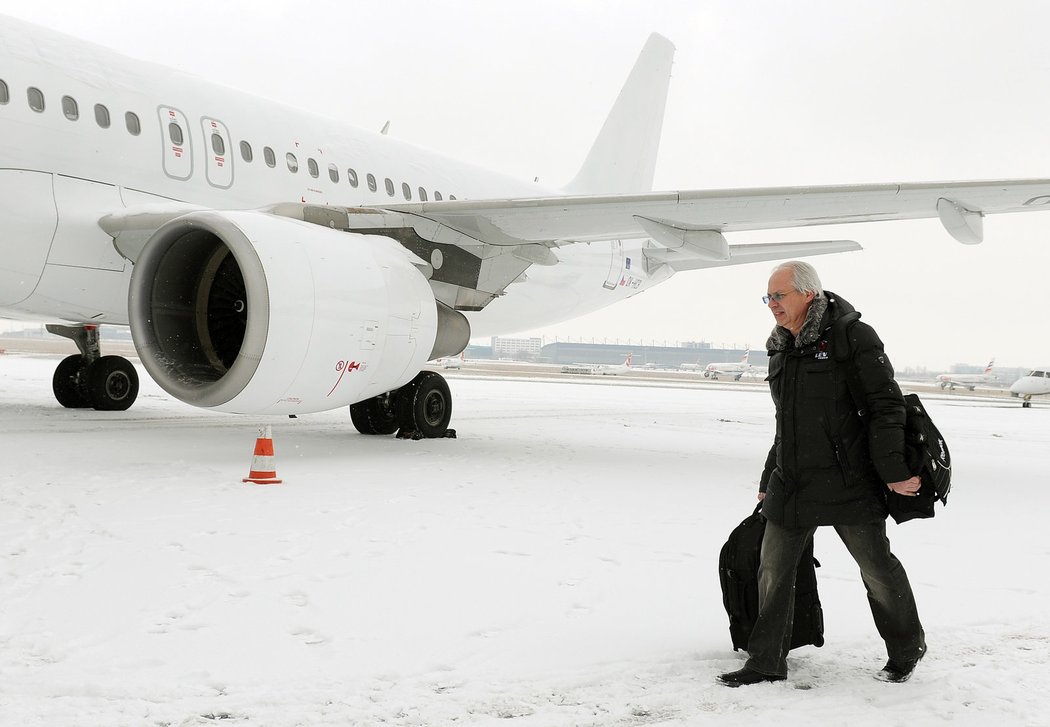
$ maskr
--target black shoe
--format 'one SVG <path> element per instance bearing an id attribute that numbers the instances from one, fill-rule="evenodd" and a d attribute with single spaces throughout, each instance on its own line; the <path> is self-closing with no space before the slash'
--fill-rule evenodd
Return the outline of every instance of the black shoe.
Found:
<path id="1" fill-rule="evenodd" d="M 878 680 L 891 683 L 902 683 L 908 681 L 919 661 L 924 657 L 925 649 L 915 660 L 897 661 L 893 659 L 889 659 L 881 671 L 875 674 L 875 678 Z"/>
<path id="2" fill-rule="evenodd" d="M 716 678 L 719 682 L 728 687 L 737 687 L 745 685 L 750 685 L 765 682 L 773 682 L 786 680 L 786 676 L 779 676 L 764 674 L 746 667 L 737 671 L 721 674 Z"/>

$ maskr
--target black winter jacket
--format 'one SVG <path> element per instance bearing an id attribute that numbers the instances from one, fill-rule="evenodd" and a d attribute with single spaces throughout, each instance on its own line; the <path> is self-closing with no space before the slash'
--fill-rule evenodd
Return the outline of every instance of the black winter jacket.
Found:
<path id="1" fill-rule="evenodd" d="M 905 462 L 904 437 L 905 405 L 880 339 L 872 328 L 860 320 L 847 327 L 851 360 L 836 361 L 835 348 L 848 342 L 834 340 L 836 320 L 855 310 L 847 301 L 825 290 L 825 297 L 814 300 L 797 338 L 778 325 L 766 345 L 770 356 L 768 380 L 776 408 L 776 435 L 760 481 L 760 491 L 765 492 L 761 510 L 767 519 L 785 527 L 870 523 L 886 518 L 886 483 L 906 480 L 912 475 Z M 854 402 L 846 377 L 853 366 L 855 388 L 865 401 Z"/>

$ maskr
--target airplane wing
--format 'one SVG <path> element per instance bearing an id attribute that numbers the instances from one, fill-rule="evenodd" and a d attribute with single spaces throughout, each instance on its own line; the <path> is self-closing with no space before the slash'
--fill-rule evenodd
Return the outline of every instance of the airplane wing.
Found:
<path id="1" fill-rule="evenodd" d="M 832 241 L 761 245 L 728 245 L 723 234 L 728 232 L 939 217 L 946 230 L 959 242 L 972 245 L 983 240 L 983 216 L 989 214 L 1050 209 L 1050 180 L 997 180 L 967 182 L 854 185 L 663 192 L 626 195 L 549 197 L 490 200 L 429 202 L 383 206 L 389 210 L 425 220 L 492 246 L 542 245 L 549 248 L 575 242 L 650 237 L 664 249 L 652 251 L 651 259 L 685 269 L 785 258 L 796 255 L 859 249 L 859 245 L 849 241 Z"/>
<path id="2" fill-rule="evenodd" d="M 996 180 L 975 182 L 856 185 L 661 192 L 626 195 L 524 198 L 470 201 L 464 200 L 386 205 L 382 208 L 426 217 L 496 245 L 557 240 L 588 241 L 648 236 L 642 220 L 654 220 L 674 228 L 728 232 L 835 224 L 939 217 L 973 222 L 987 214 L 1050 209 L 1050 180 Z"/>

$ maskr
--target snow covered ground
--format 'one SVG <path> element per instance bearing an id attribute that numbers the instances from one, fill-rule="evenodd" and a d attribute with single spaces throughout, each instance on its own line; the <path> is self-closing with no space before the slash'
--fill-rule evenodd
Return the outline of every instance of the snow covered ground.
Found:
<path id="1" fill-rule="evenodd" d="M 928 637 L 929 653 L 908 684 L 887 685 L 871 678 L 885 660 L 854 565 L 832 531 L 818 531 L 816 545 L 828 643 L 791 652 L 789 681 L 733 690 L 716 684 L 716 673 L 740 667 L 744 655 L 732 652 L 717 577 L 717 551 L 734 525 L 751 511 L 760 467 L 772 436 L 771 405 L 765 387 L 702 383 L 671 388 L 621 381 L 573 382 L 450 374 L 459 439 L 412 442 L 356 435 L 344 411 L 272 421 L 280 486 L 244 485 L 260 420 L 202 412 L 173 401 L 144 376 L 139 402 L 126 414 L 63 410 L 52 401 L 49 381 L 58 356 L 0 355 L 0 725 L 513 725 L 550 727 L 598 725 L 1047 725 L 1050 678 L 1050 543 L 1047 538 L 1050 407 L 1022 410 L 1016 401 L 925 395 L 956 457 L 953 497 L 934 520 L 889 526 L 894 549 L 910 572 Z"/>

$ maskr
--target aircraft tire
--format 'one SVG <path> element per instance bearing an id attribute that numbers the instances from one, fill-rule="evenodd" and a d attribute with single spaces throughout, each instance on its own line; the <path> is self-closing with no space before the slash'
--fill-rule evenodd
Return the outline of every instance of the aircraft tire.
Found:
<path id="1" fill-rule="evenodd" d="M 396 397 L 397 418 L 402 435 L 414 434 L 426 438 L 440 438 L 446 435 L 452 412 L 452 401 L 450 389 L 444 377 L 434 371 L 422 371 L 410 382 L 398 390 Z"/>
<path id="2" fill-rule="evenodd" d="M 350 405 L 349 409 L 351 420 L 358 432 L 368 435 L 386 435 L 393 434 L 398 428 L 398 420 L 396 410 L 394 393 L 387 393 Z"/>
<path id="3" fill-rule="evenodd" d="M 137 372 L 131 362 L 120 356 L 102 356 L 87 367 L 86 375 L 87 383 L 87 392 L 90 399 L 90 404 L 96 411 L 123 411 L 129 408 L 137 398 L 139 383 Z"/>
<path id="4" fill-rule="evenodd" d="M 91 404 L 86 385 L 86 371 L 88 367 L 84 357 L 79 354 L 73 354 L 63 359 L 56 368 L 53 377 L 53 392 L 58 403 L 66 408 L 89 408 Z"/>

